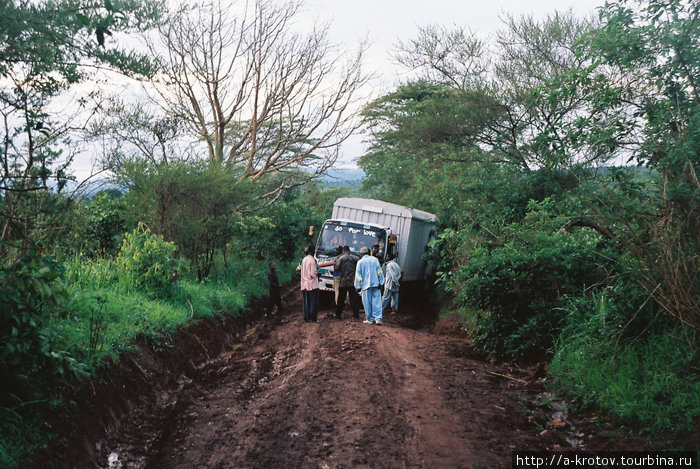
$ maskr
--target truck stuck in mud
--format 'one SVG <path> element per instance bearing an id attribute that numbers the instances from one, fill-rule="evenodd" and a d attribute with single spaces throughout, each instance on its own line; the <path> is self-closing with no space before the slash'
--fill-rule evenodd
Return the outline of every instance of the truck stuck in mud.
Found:
<path id="1" fill-rule="evenodd" d="M 340 246 L 349 246 L 352 253 L 360 256 L 360 248 L 378 245 L 379 249 L 377 256 L 382 265 L 388 254 L 392 254 L 402 268 L 403 274 L 403 282 L 421 281 L 430 272 L 424 257 L 428 243 L 435 235 L 437 217 L 431 213 L 379 200 L 360 198 L 339 198 L 334 203 L 332 217 L 324 222 L 320 230 L 316 246 L 316 259 L 319 265 L 327 264 L 337 256 L 336 249 Z M 319 282 L 321 290 L 333 290 L 333 265 L 324 265 L 320 270 Z"/>

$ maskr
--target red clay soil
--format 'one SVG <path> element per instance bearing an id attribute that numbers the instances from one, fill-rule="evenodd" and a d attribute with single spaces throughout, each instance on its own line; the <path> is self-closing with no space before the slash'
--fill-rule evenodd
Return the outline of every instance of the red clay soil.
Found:
<path id="1" fill-rule="evenodd" d="M 568 442 L 585 449 L 588 436 L 572 428 L 565 415 L 553 416 L 546 407 L 534 404 L 544 391 L 534 370 L 514 370 L 475 359 L 465 338 L 406 328 L 409 315 L 388 315 L 384 326 L 367 325 L 348 316 L 332 320 L 329 309 L 321 312 L 318 323 L 302 322 L 300 296 L 296 288 L 285 298 L 285 313 L 258 320 L 239 330 L 237 338 L 208 350 L 205 330 L 190 345 L 210 356 L 198 364 L 182 359 L 182 372 L 160 372 L 169 378 L 156 380 L 147 398 L 132 399 L 107 421 L 107 435 L 87 450 L 88 461 L 80 467 L 124 468 L 489 468 L 510 467 L 512 450 L 572 449 Z M 75 465 L 75 451 L 65 465 Z"/>
<path id="2" fill-rule="evenodd" d="M 330 313 L 323 310 L 318 323 L 302 322 L 300 296 L 295 290 L 286 300 L 286 313 L 252 323 L 240 342 L 197 369 L 190 377 L 182 377 L 178 385 L 158 398 L 158 403 L 137 408 L 117 425 L 102 444 L 98 463 L 101 467 L 146 468 L 238 468 L 475 467 L 509 467 L 513 449 L 551 449 L 561 441 L 554 433 L 539 434 L 541 430 L 529 421 L 521 403 L 526 384 L 491 373 L 507 375 L 509 371 L 469 358 L 469 348 L 463 339 L 442 336 L 402 327 L 401 316 L 389 315 L 384 326 L 367 325 L 348 316 L 340 320 L 325 317 Z"/>

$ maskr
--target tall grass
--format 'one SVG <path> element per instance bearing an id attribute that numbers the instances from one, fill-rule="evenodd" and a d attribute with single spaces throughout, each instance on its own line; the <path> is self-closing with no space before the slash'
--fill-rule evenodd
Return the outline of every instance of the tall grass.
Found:
<path id="1" fill-rule="evenodd" d="M 175 331 L 196 319 L 215 317 L 242 317 L 251 298 L 267 295 L 267 262 L 244 257 L 237 262 L 218 260 L 215 276 L 201 283 L 184 268 L 168 287 L 156 292 L 127 281 L 114 261 L 107 259 L 90 260 L 75 256 L 64 263 L 66 268 L 64 282 L 68 300 L 60 311 L 47 317 L 44 325 L 53 351 L 59 351 L 65 358 L 64 363 L 72 367 L 71 376 L 89 376 L 99 372 L 100 367 L 118 358 L 121 353 L 131 349 L 137 338 L 166 347 Z M 17 409 L 0 408 L 0 467 L 18 467 L 34 453 L 43 448 L 55 437 L 45 424 L 40 412 L 66 413 L 70 411 L 54 391 L 47 391 L 47 398 L 34 410 L 28 408 L 32 403 Z M 280 282 L 289 282 L 294 272 L 295 263 L 286 263 L 277 261 Z"/>
<path id="2" fill-rule="evenodd" d="M 697 350 L 677 337 L 683 337 L 679 330 L 652 325 L 631 337 L 623 335 L 624 329 L 615 331 L 615 312 L 604 298 L 597 301 L 582 302 L 570 312 L 568 324 L 555 346 L 555 353 L 550 366 L 550 374 L 556 378 L 555 387 L 573 398 L 579 406 L 591 406 L 615 417 L 622 423 L 638 429 L 643 433 L 653 436 L 668 435 L 692 429 L 700 417 L 700 374 Z M 593 310 L 580 311 L 585 303 Z"/>
<path id="3" fill-rule="evenodd" d="M 218 270 L 218 277 L 199 282 L 189 274 L 177 279 L 169 290 L 167 297 L 151 295 L 118 278 L 112 262 L 104 259 L 91 261 L 75 257 L 66 263 L 66 285 L 71 299 L 70 306 L 64 315 L 52 318 L 50 327 L 57 332 L 57 340 L 64 340 L 63 349 L 71 350 L 74 355 L 90 362 L 91 367 L 99 366 L 106 358 L 113 358 L 130 347 L 136 337 L 157 341 L 171 334 L 178 328 L 195 319 L 226 315 L 235 317 L 244 314 L 246 305 L 251 297 L 266 295 L 266 264 L 262 261 L 246 260 Z M 289 281 L 293 271 L 291 266 L 282 265 L 280 271 L 281 281 Z"/>

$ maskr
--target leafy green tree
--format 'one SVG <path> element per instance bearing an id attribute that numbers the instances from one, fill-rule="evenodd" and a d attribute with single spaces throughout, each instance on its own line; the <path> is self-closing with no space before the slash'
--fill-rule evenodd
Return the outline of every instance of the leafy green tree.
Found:
<path id="1" fill-rule="evenodd" d="M 234 174 L 217 164 L 205 161 L 181 162 L 154 165 L 144 160 L 136 159 L 124 164 L 117 178 L 127 190 L 127 203 L 138 213 L 139 220 L 157 234 L 175 243 L 179 250 L 179 254 L 190 260 L 200 280 L 208 276 L 214 264 L 215 254 L 225 249 L 241 216 L 235 208 L 244 201 L 248 195 L 242 185 L 237 184 Z"/>
<path id="2" fill-rule="evenodd" d="M 83 217 L 80 230 L 75 233 L 76 237 L 81 238 L 79 241 L 84 250 L 80 249 L 83 253 L 97 257 L 114 256 L 120 248 L 123 234 L 130 230 L 129 216 L 126 212 L 128 207 L 122 193 L 118 191 L 103 190 L 99 192 L 83 207 L 82 212 Z"/>
<path id="3" fill-rule="evenodd" d="M 69 178 L 69 166 L 76 150 L 70 139 L 73 129 L 80 125 L 79 112 L 86 107 L 88 99 L 78 99 L 72 116 L 54 112 L 51 107 L 63 92 L 93 76 L 96 70 L 107 69 L 135 75 L 152 75 L 156 69 L 146 57 L 118 47 L 106 37 L 119 32 L 129 32 L 152 26 L 159 16 L 162 6 L 161 2 L 129 0 L 116 3 L 106 0 L 102 3 L 80 0 L 45 1 L 37 2 L 3 0 L 0 4 L 0 103 L 3 144 L 0 148 L 1 237 L 7 247 L 14 247 L 25 253 L 31 246 L 31 240 L 41 234 L 32 232 L 35 205 L 28 201 L 28 195 L 51 188 L 50 180 L 56 180 L 55 187 L 60 192 Z"/>
<path id="4" fill-rule="evenodd" d="M 572 12 L 550 14 L 542 22 L 529 17 L 515 18 L 507 15 L 504 28 L 497 34 L 495 50 L 461 28 L 448 29 L 437 27 L 422 28 L 417 39 L 399 45 L 398 61 L 417 71 L 419 79 L 454 90 L 456 99 L 469 105 L 468 115 L 445 113 L 443 119 L 451 122 L 450 128 L 461 125 L 468 131 L 460 136 L 488 153 L 493 160 L 515 165 L 526 171 L 539 168 L 558 169 L 607 159 L 608 155 L 579 150 L 569 144 L 569 134 L 561 129 L 564 124 L 575 120 L 586 104 L 580 91 L 573 88 L 554 96 L 547 91 L 552 83 L 564 75 L 585 65 L 587 59 L 574 54 L 574 45 L 580 36 L 596 24 L 591 20 L 576 18 Z"/>
<path id="5" fill-rule="evenodd" d="M 474 160 L 485 156 L 470 140 L 470 136 L 478 130 L 484 120 L 476 102 L 465 97 L 465 94 L 443 85 L 436 85 L 421 81 L 400 86 L 397 90 L 374 101 L 364 109 L 363 114 L 373 136 L 369 151 L 357 161 L 367 175 L 365 187 L 379 197 L 387 197 L 402 203 L 414 204 L 415 196 L 430 187 L 416 183 L 416 179 L 421 180 L 427 173 L 438 170 L 444 165 L 454 162 L 467 164 Z"/>
<path id="6" fill-rule="evenodd" d="M 700 158 L 700 8 L 697 2 L 678 0 L 670 1 L 648 0 L 642 2 L 619 0 L 608 2 L 600 11 L 602 26 L 585 37 L 577 52 L 591 64 L 576 71 L 567 83 L 584 91 L 589 107 L 568 129 L 578 146 L 605 148 L 609 153 L 645 164 L 660 175 L 655 195 L 647 201 L 644 210 L 627 217 L 630 248 L 644 261 L 644 284 L 654 299 L 671 315 L 697 331 L 700 327 L 700 276 L 700 247 L 697 236 L 700 231 L 700 184 L 696 173 Z"/>
<path id="7" fill-rule="evenodd" d="M 401 85 L 397 90 L 374 101 L 364 109 L 363 114 L 372 136 L 369 152 L 360 158 L 359 164 L 367 174 L 366 189 L 376 195 L 433 211 L 452 227 L 478 226 L 495 234 L 499 228 L 522 217 L 530 197 L 538 200 L 576 185 L 561 175 L 579 166 L 606 160 L 608 156 L 587 154 L 585 149 L 570 145 L 564 123 L 573 121 L 585 106 L 579 88 L 555 98 L 545 92 L 551 85 L 558 89 L 555 82 L 587 61 L 573 54 L 578 37 L 594 25 L 593 21 L 577 19 L 570 13 L 556 13 L 539 22 L 529 17 L 520 18 L 506 17 L 506 28 L 497 36 L 498 53 L 462 28 L 425 27 L 417 39 L 399 46 L 398 61 L 418 72 L 419 80 Z M 506 187 L 513 195 L 504 194 Z"/>

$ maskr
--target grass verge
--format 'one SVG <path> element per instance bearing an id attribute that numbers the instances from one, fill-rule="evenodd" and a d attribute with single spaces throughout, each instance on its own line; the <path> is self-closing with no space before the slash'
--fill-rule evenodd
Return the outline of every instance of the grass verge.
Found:
<path id="1" fill-rule="evenodd" d="M 70 380 L 74 386 L 82 378 L 98 376 L 102 366 L 117 361 L 121 353 L 131 349 L 136 338 L 165 347 L 176 330 L 196 319 L 221 316 L 240 317 L 246 314 L 246 306 L 252 298 L 264 296 L 267 292 L 266 262 L 247 259 L 234 265 L 220 266 L 217 270 L 218 274 L 207 281 L 199 282 L 192 276 L 185 274 L 175 281 L 164 291 L 145 291 L 119 277 L 112 261 L 102 259 L 96 261 L 74 258 L 66 262 L 65 283 L 66 301 L 62 308 L 46 316 L 43 328 L 53 351 L 66 357 L 65 366 L 69 368 L 46 380 L 50 384 L 36 402 L 19 401 L 11 406 L 0 407 L 0 467 L 22 467 L 35 452 L 45 448 L 56 437 L 44 423 L 46 414 L 70 416 L 70 411 L 74 403 L 62 401 L 60 393 L 63 387 L 59 381 Z M 281 282 L 291 281 L 296 263 L 286 264 L 278 262 L 278 275 Z"/>

